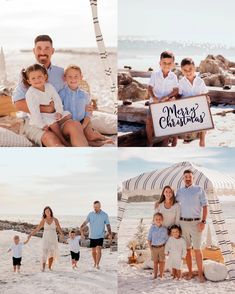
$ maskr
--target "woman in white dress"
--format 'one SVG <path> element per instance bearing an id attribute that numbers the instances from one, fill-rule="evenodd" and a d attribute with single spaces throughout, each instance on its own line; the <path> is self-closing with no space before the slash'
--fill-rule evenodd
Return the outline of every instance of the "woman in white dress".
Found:
<path id="1" fill-rule="evenodd" d="M 48 206 L 44 208 L 43 213 L 42 219 L 38 226 L 31 232 L 28 238 L 29 239 L 43 228 L 44 228 L 42 240 L 42 271 L 45 271 L 46 264 L 48 259 L 48 264 L 49 270 L 52 270 L 52 266 L 54 259 L 55 261 L 58 257 L 58 241 L 57 230 L 60 234 L 62 239 L 64 239 L 64 236 L 58 220 L 53 216 L 53 212 L 51 208 Z"/>
<path id="2" fill-rule="evenodd" d="M 174 190 L 169 186 L 165 186 L 163 189 L 161 196 L 159 201 L 155 203 L 155 212 L 160 212 L 163 216 L 163 226 L 169 228 L 173 225 L 177 225 L 179 224 L 180 216 L 180 206 L 177 202 L 175 196 Z"/>

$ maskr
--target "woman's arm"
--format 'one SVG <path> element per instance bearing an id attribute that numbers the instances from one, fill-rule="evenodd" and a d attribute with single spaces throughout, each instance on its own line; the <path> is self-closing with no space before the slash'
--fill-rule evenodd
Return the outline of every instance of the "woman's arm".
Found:
<path id="1" fill-rule="evenodd" d="M 57 229 L 63 239 L 64 239 L 64 235 L 59 222 L 58 219 L 54 218 L 56 226 Z"/>
<path id="2" fill-rule="evenodd" d="M 174 204 L 176 205 L 175 220 L 175 224 L 178 225 L 179 225 L 180 219 L 180 207 L 179 203 Z"/>
<path id="3" fill-rule="evenodd" d="M 46 220 L 42 219 L 38 226 L 29 234 L 28 239 L 29 239 L 42 229 L 44 227 L 44 223 L 45 221 Z"/>

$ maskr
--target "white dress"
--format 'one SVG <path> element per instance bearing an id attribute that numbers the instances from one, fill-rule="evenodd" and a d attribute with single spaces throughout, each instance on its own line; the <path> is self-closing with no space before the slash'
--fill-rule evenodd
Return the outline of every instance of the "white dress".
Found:
<path id="1" fill-rule="evenodd" d="M 47 125 L 49 126 L 56 122 L 55 113 L 41 113 L 40 110 L 40 105 L 49 105 L 52 101 L 54 102 L 55 112 L 61 114 L 62 118 L 70 114 L 70 112 L 66 111 L 63 110 L 63 107 L 62 102 L 60 97 L 53 86 L 51 84 L 47 83 L 45 85 L 45 90 L 44 92 L 32 87 L 32 86 L 28 89 L 25 96 L 28 108 L 29 108 L 30 114 L 30 124 L 42 129 L 43 127 Z"/>
<path id="2" fill-rule="evenodd" d="M 44 263 L 45 262 L 46 263 L 48 259 L 54 257 L 52 258 L 57 259 L 58 257 L 58 238 L 56 230 L 56 225 L 54 219 L 53 222 L 50 224 L 48 224 L 45 220 L 44 226 L 44 230 L 42 240 L 43 254 L 42 258 Z"/>
<path id="3" fill-rule="evenodd" d="M 185 240 L 181 237 L 182 238 L 177 239 L 173 237 L 170 237 L 167 242 L 165 246 L 165 254 L 169 254 L 168 263 L 170 268 L 174 268 L 180 270 L 183 264 L 183 262 L 182 258 L 185 258 L 186 254 L 186 244 Z"/>
<path id="4" fill-rule="evenodd" d="M 179 225 L 180 215 L 180 205 L 177 203 L 176 203 L 170 208 L 166 208 L 164 204 L 164 202 L 163 202 L 159 204 L 159 207 L 154 211 L 162 213 L 163 217 L 163 226 L 167 227 L 168 228 L 173 225 Z"/>

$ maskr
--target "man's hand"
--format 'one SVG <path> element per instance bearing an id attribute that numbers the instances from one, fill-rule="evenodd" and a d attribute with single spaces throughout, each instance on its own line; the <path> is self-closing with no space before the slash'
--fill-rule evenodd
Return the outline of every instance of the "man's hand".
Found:
<path id="1" fill-rule="evenodd" d="M 199 223 L 198 224 L 198 231 L 201 232 L 205 229 L 205 224 L 201 222 Z"/>
<path id="2" fill-rule="evenodd" d="M 168 101 L 175 101 L 176 99 L 176 97 L 174 96 L 170 98 L 169 97 Z"/>
<path id="3" fill-rule="evenodd" d="M 161 98 L 160 102 L 165 102 L 169 100 L 169 97 L 167 96 L 165 96 Z"/>
<path id="4" fill-rule="evenodd" d="M 110 244 L 112 244 L 112 234 L 109 234 L 108 239 L 109 237 Z"/>
<path id="5" fill-rule="evenodd" d="M 62 118 L 62 114 L 60 113 L 55 113 L 55 116 L 56 120 L 60 120 Z"/>
<path id="6" fill-rule="evenodd" d="M 55 111 L 54 103 L 52 100 L 49 105 L 40 105 L 40 112 L 43 113 L 54 113 Z"/>

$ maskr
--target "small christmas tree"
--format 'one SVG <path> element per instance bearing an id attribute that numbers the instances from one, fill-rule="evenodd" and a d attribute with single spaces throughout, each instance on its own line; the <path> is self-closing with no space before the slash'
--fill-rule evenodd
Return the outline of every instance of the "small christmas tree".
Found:
<path id="1" fill-rule="evenodd" d="M 141 218 L 138 226 L 137 227 L 137 234 L 136 232 L 135 237 L 137 242 L 136 249 L 141 250 L 143 250 L 147 248 L 147 241 L 146 234 L 147 236 L 146 228 L 143 222 L 143 218 Z"/>

